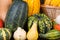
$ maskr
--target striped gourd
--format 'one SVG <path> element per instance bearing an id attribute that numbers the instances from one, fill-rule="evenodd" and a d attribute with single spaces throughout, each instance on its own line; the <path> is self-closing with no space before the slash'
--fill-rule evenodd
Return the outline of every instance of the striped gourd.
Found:
<path id="1" fill-rule="evenodd" d="M 11 31 L 9 29 L 5 28 L 0 28 L 0 40 L 10 40 L 11 36 Z"/>
<path id="2" fill-rule="evenodd" d="M 50 19 L 44 14 L 37 14 L 35 15 L 34 15 L 28 18 L 28 31 L 30 29 L 34 21 L 34 20 L 38 20 L 38 24 L 39 32 L 41 33 L 45 33 L 49 31 L 49 29 L 50 31 L 52 27 L 52 23 Z"/>
<path id="3" fill-rule="evenodd" d="M 13 31 L 15 31 L 16 30 L 18 26 L 23 28 L 24 25 L 26 21 L 27 17 L 27 4 L 25 2 L 21 1 L 17 1 L 19 0 L 15 1 L 14 1 L 12 5 L 7 14 L 5 22 L 5 27 L 11 29 Z"/>
<path id="4" fill-rule="evenodd" d="M 54 30 L 51 30 L 45 34 L 40 34 L 38 35 L 42 38 L 45 38 L 49 40 L 58 40 L 60 37 L 60 31 L 56 30 L 52 29 Z"/>

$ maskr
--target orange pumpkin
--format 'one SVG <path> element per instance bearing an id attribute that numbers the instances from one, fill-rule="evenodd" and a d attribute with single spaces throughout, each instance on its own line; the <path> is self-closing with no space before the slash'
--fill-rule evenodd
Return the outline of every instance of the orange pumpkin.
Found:
<path id="1" fill-rule="evenodd" d="M 25 0 L 23 1 L 27 2 L 29 11 L 28 12 L 28 17 L 37 13 L 39 13 L 40 9 L 40 0 Z"/>

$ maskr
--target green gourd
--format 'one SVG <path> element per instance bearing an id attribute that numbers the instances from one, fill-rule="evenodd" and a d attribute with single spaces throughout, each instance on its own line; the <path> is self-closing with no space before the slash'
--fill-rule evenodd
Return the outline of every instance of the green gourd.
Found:
<path id="1" fill-rule="evenodd" d="M 42 38 L 45 38 L 51 40 L 55 40 L 60 38 L 60 31 L 56 30 L 52 29 L 54 30 L 51 30 L 45 34 L 40 34 L 38 35 Z"/>
<path id="2" fill-rule="evenodd" d="M 44 14 L 36 14 L 28 18 L 28 31 L 30 29 L 35 19 L 36 20 L 38 21 L 37 25 L 38 23 L 38 29 L 39 33 L 43 33 L 43 34 L 49 31 L 50 29 L 51 31 L 52 26 L 52 22 L 50 18 L 49 18 Z"/>
<path id="3" fill-rule="evenodd" d="M 28 7 L 26 3 L 22 1 L 18 1 L 18 0 L 16 2 L 15 0 L 9 9 L 7 13 L 7 15 L 5 21 L 5 27 L 10 29 L 11 31 L 15 31 L 16 30 L 18 26 L 22 28 L 23 28 L 24 25 L 26 21 L 27 17 L 27 10 L 28 12 L 27 7 Z"/>
<path id="4" fill-rule="evenodd" d="M 9 29 L 5 28 L 0 28 L 0 40 L 10 40 L 11 36 L 11 31 Z"/>

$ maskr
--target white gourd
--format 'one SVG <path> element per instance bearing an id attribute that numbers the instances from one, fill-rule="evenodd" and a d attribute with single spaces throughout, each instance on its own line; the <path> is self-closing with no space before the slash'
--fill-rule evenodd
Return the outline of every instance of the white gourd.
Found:
<path id="1" fill-rule="evenodd" d="M 60 24 L 60 15 L 56 17 L 55 22 L 58 24 Z"/>
<path id="2" fill-rule="evenodd" d="M 26 31 L 20 27 L 18 27 L 16 31 L 14 33 L 13 38 L 16 40 L 25 40 L 26 38 Z"/>

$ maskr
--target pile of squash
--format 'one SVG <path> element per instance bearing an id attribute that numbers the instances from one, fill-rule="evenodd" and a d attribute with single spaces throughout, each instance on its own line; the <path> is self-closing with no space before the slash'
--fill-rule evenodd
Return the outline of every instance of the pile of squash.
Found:
<path id="1" fill-rule="evenodd" d="M 0 6 L 1 8 L 0 8 L 0 13 L 2 14 L 0 15 L 0 19 L 2 19 L 4 21 L 4 28 L 1 26 L 2 28 L 0 29 L 2 34 L 0 38 L 1 40 L 10 40 L 10 39 L 13 33 L 12 32 L 14 32 L 18 34 L 17 32 L 14 31 L 19 30 L 20 31 L 21 30 L 21 32 L 20 33 L 23 35 L 22 33 L 24 33 L 25 32 L 25 30 L 23 30 L 23 27 L 24 27 L 25 23 L 27 21 L 27 19 L 29 16 L 32 16 L 32 15 L 39 13 L 40 10 L 40 0 L 37 1 L 37 0 L 29 0 L 27 1 L 27 0 L 24 0 L 22 1 L 22 0 L 10 0 L 8 1 L 8 0 L 5 1 L 5 0 L 2 1 L 2 0 L 0 1 L 0 4 L 1 6 Z M 19 35 L 21 34 L 18 35 L 19 37 L 18 38 L 15 38 L 17 35 L 16 36 L 14 35 L 14 38 L 15 40 L 20 40 L 21 39 L 22 40 L 22 39 L 26 39 L 26 36 L 25 37 L 24 36 L 21 36 L 21 38 L 20 37 Z M 24 35 L 26 35 L 26 33 Z M 37 7 L 39 7 L 37 8 Z M 3 23 L 1 25 L 2 25 Z M 19 27 L 21 27 L 19 28 Z M 5 31 L 7 31 L 5 32 Z M 18 29 L 17 29 L 18 28 Z M 10 30 L 10 31 L 9 31 Z M 23 30 L 23 31 L 22 31 Z M 24 31 L 24 32 L 23 32 Z M 12 34 L 11 33 L 12 33 Z M 24 37 L 24 38 L 23 37 Z"/>
<path id="2" fill-rule="evenodd" d="M 27 39 L 27 40 L 40 40 L 41 38 L 45 38 L 50 40 L 54 40 L 60 38 L 60 31 L 59 31 L 56 29 L 57 27 L 55 26 L 56 23 L 54 21 L 52 22 L 52 20 L 48 16 L 43 13 L 40 13 L 40 0 L 10 0 L 10 1 L 7 0 L 3 0 L 6 4 L 3 5 L 3 3 L 1 4 L 0 13 L 2 13 L 2 14 L 0 15 L 1 18 L 0 19 L 2 19 L 2 20 L 0 20 L 0 40 L 26 40 Z M 50 5 L 50 2 L 51 2 L 51 5 L 55 6 L 60 3 L 58 3 L 55 5 L 55 3 L 54 0 L 51 1 L 51 0 L 45 0 L 45 5 Z M 8 5 L 7 1 L 10 2 Z M 3 12 L 5 12 L 3 13 Z M 3 27 L 3 26 L 5 26 Z M 56 0 L 55 0 L 56 1 Z M 2 2 L 2 1 L 1 2 Z M 54 5 L 53 4 L 54 4 Z M 6 6 L 6 7 L 5 6 Z M 5 8 L 4 7 L 5 7 Z M 3 23 L 4 22 L 4 23 Z M 4 24 L 4 25 L 3 24 Z M 42 40 L 43 40 L 43 39 Z"/>

